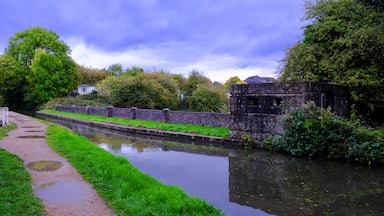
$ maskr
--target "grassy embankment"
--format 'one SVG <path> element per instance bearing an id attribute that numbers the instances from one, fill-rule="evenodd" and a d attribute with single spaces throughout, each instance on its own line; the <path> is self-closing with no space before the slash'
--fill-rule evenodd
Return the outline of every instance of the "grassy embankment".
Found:
<path id="1" fill-rule="evenodd" d="M 67 158 L 70 162 L 88 182 L 90 182 L 98 192 L 117 214 L 122 215 L 221 215 L 220 211 L 201 199 L 189 197 L 184 191 L 175 186 L 167 186 L 159 182 L 155 179 L 143 173 L 130 164 L 126 158 L 115 156 L 108 152 L 98 147 L 93 143 L 89 141 L 86 137 L 74 134 L 64 127 L 54 124 L 49 124 L 47 131 L 47 140 L 49 145 L 63 156 Z"/>
<path id="2" fill-rule="evenodd" d="M 229 134 L 229 128 L 219 127 L 206 126 L 185 124 L 176 124 L 164 123 L 153 121 L 132 119 L 112 117 L 99 116 L 83 114 L 67 112 L 52 110 L 43 110 L 40 112 L 56 115 L 85 120 L 90 121 L 104 122 L 134 127 L 141 128 L 160 129 L 160 130 L 180 132 L 198 134 L 219 137 L 227 137 Z"/>
<path id="3" fill-rule="evenodd" d="M 41 200 L 36 197 L 33 192 L 31 182 L 31 178 L 30 174 L 26 171 L 23 163 L 17 156 L 10 154 L 6 151 L 0 148 L 0 215 L 22 215 L 29 216 L 44 215 L 44 208 L 42 204 Z M 0 127 L 0 140 L 6 135 L 9 130 L 16 128 L 16 124 L 12 123 L 9 125 L 4 127 Z"/>

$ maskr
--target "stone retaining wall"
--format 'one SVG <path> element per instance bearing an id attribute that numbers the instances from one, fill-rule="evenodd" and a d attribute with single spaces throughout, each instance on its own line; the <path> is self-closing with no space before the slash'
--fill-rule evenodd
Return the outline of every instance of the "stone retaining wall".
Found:
<path id="1" fill-rule="evenodd" d="M 99 122 L 94 122 L 65 117 L 41 112 L 36 112 L 37 117 L 45 120 L 55 122 L 60 124 L 60 123 L 64 122 L 102 128 L 105 129 L 118 131 L 126 133 L 131 133 L 141 135 L 147 135 L 161 137 L 166 137 L 172 140 L 188 141 L 193 143 L 206 145 L 208 146 L 212 144 L 213 146 L 229 148 L 241 148 L 242 146 L 241 140 L 237 139 L 232 139 L 217 137 L 195 134 L 184 133 L 178 132 L 159 130 L 155 129 L 139 128 L 132 127 L 114 124 Z"/>
<path id="2" fill-rule="evenodd" d="M 105 116 L 112 117 L 117 117 L 133 119 L 148 120 L 168 123 L 179 124 L 187 124 L 204 125 L 218 127 L 229 127 L 230 114 L 222 113 L 200 112 L 175 111 L 167 109 L 160 110 L 148 109 L 139 109 L 134 107 L 130 108 L 101 107 L 77 106 L 65 106 L 57 105 L 56 110 L 68 112 L 81 113 L 85 114 Z"/>

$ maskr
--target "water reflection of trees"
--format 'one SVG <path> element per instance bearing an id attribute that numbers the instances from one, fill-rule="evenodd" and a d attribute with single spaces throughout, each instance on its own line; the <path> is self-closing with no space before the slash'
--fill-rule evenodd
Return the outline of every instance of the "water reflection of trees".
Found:
<path id="1" fill-rule="evenodd" d="M 99 144 L 102 143 L 106 144 L 114 151 L 118 152 L 122 152 L 122 150 L 128 146 L 130 148 L 134 149 L 138 152 L 142 152 L 146 149 L 150 149 L 152 151 L 158 151 L 158 147 L 153 146 L 145 143 L 140 142 L 140 140 L 136 138 L 133 137 L 129 139 L 121 137 L 111 136 L 107 136 L 104 134 L 98 133 L 94 133 L 92 137 L 92 141 Z"/>
<path id="2" fill-rule="evenodd" d="M 71 129 L 87 137 L 97 144 L 105 144 L 112 150 L 116 152 L 122 152 L 122 149 L 126 148 L 127 144 L 131 148 L 136 150 L 138 152 L 142 152 L 146 149 L 150 149 L 152 151 L 158 151 L 158 147 L 154 146 L 142 141 L 141 138 L 124 136 L 123 134 L 118 134 L 110 132 L 110 133 L 106 132 L 107 130 L 102 131 L 104 132 L 99 132 L 97 129 L 89 127 L 72 124 L 67 124 Z"/>
<path id="3" fill-rule="evenodd" d="M 230 201 L 260 209 L 274 214 L 283 215 L 310 215 L 339 214 L 343 215 L 380 214 L 384 211 L 384 206 L 376 200 L 384 194 L 384 169 L 371 169 L 363 167 L 354 166 L 349 164 L 326 161 L 314 161 L 261 152 L 256 152 L 252 154 L 246 154 L 238 153 L 230 155 L 229 161 L 230 179 Z"/>
<path id="4" fill-rule="evenodd" d="M 244 153 L 233 150 L 229 155 L 229 197 L 230 201 L 279 215 L 380 215 L 384 210 L 382 199 L 384 192 L 384 168 L 371 169 L 364 167 L 329 161 L 321 161 L 301 159 L 283 155 L 263 152 Z M 104 128 L 99 134 L 97 129 L 82 127 L 73 130 L 81 130 L 81 134 L 85 135 L 97 143 L 108 143 L 111 149 L 120 152 L 124 145 L 130 145 L 139 152 L 149 149 L 156 151 L 161 149 L 197 153 L 202 153 L 208 155 L 226 155 L 228 151 L 214 151 L 207 149 L 193 148 L 189 149 L 179 145 L 163 145 L 164 140 L 137 136 L 128 136 L 113 132 L 107 132 Z"/>
<path id="5" fill-rule="evenodd" d="M 219 144 L 207 143 L 192 143 L 194 142 L 187 143 L 180 141 L 175 142 L 173 139 L 168 139 L 165 137 L 154 137 L 145 135 L 129 134 L 123 132 L 115 131 L 104 129 L 99 129 L 94 127 L 90 127 L 82 125 L 72 124 L 67 124 L 72 130 L 86 136 L 94 142 L 94 143 L 103 145 L 104 148 L 111 150 L 114 152 L 122 152 L 126 149 L 136 149 L 137 152 L 150 151 L 161 151 L 159 150 L 167 151 L 171 150 L 173 151 L 186 152 L 198 154 L 225 156 L 227 155 L 228 150 L 221 148 Z"/>

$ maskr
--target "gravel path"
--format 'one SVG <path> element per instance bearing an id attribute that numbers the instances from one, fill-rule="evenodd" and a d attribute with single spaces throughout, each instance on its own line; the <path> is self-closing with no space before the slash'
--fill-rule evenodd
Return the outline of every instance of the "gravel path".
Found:
<path id="1" fill-rule="evenodd" d="M 15 122 L 18 128 L 9 132 L 7 137 L 0 140 L 0 148 L 4 148 L 9 152 L 16 155 L 23 160 L 27 170 L 29 171 L 32 177 L 32 185 L 36 195 L 42 200 L 48 215 L 56 216 L 75 215 L 73 216 L 90 215 L 103 215 L 101 216 L 116 215 L 106 205 L 89 183 L 87 183 L 69 163 L 66 159 L 62 157 L 52 150 L 47 144 L 45 139 L 46 131 L 46 126 L 35 120 L 27 116 L 12 112 L 9 113 L 9 122 Z"/>

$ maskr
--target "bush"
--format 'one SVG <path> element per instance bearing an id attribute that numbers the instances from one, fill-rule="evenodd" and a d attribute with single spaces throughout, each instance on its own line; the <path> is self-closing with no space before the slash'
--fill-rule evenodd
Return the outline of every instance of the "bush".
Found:
<path id="1" fill-rule="evenodd" d="M 47 109 L 55 109 L 55 106 L 59 104 L 69 106 L 73 105 L 80 106 L 87 106 L 102 107 L 106 107 L 110 105 L 105 97 L 100 96 L 97 92 L 92 92 L 94 93 L 83 95 L 79 95 L 75 97 L 70 96 L 61 98 L 58 98 L 52 99 L 43 105 L 39 108 L 40 110 Z"/>
<path id="2" fill-rule="evenodd" d="M 324 110 L 317 107 L 312 103 L 308 103 L 303 108 L 297 109 L 289 113 L 282 123 L 284 131 L 283 135 L 276 135 L 264 141 L 264 148 L 270 150 L 280 150 L 288 152 L 296 156 L 300 156 L 312 158 L 320 158 L 341 159 L 353 161 L 369 165 L 380 165 L 384 164 L 384 137 L 383 130 L 364 127 L 361 123 L 355 120 L 346 120 L 336 116 L 328 110 Z"/>

